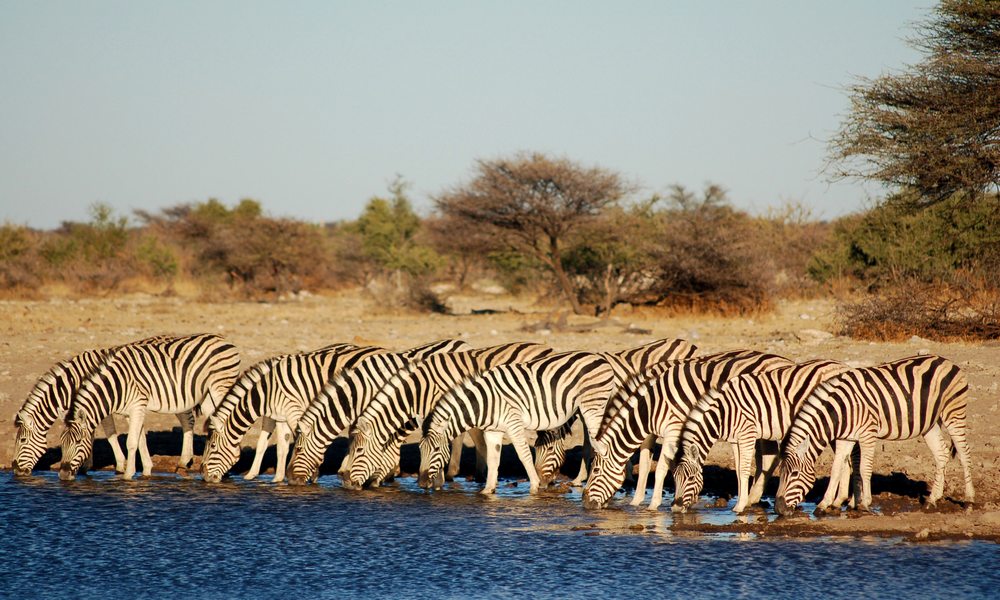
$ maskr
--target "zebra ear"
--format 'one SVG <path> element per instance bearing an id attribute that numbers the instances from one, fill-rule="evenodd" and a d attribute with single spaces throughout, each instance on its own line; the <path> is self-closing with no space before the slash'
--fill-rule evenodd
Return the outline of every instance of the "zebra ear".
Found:
<path id="1" fill-rule="evenodd" d="M 808 444 L 803 440 L 796 448 L 794 452 L 795 456 L 801 460 L 806 459 L 808 450 Z"/>

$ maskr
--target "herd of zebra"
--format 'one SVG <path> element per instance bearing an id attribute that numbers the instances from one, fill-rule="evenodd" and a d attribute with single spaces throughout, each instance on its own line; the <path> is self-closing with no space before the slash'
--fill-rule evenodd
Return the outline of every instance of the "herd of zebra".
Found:
<path id="1" fill-rule="evenodd" d="M 703 463 L 716 440 L 732 444 L 738 485 L 738 513 L 760 500 L 768 477 L 780 475 L 776 509 L 786 514 L 802 501 L 815 482 L 817 459 L 828 445 L 836 448 L 829 486 L 819 508 L 839 508 L 849 500 L 863 510 L 869 507 L 875 441 L 924 437 L 937 465 L 928 502 L 932 504 L 943 496 L 945 465 L 956 452 L 964 470 L 966 501 L 974 501 L 966 423 L 967 382 L 957 365 L 939 356 L 917 356 L 866 368 L 853 368 L 827 359 L 796 363 L 774 354 L 745 350 L 696 355 L 696 347 L 684 340 L 665 339 L 620 352 L 558 352 L 540 343 L 521 342 L 474 349 L 461 340 L 442 340 L 400 352 L 346 343 L 264 359 L 241 373 L 238 349 L 216 334 L 177 337 L 158 336 L 115 347 L 89 351 L 57 364 L 40 378 L 15 418 L 17 433 L 12 467 L 16 475 L 28 475 L 47 448 L 47 434 L 57 419 L 65 418 L 59 478 L 71 479 L 89 464 L 98 425 L 102 425 L 124 479 L 135 476 L 137 449 L 146 475 L 152 471 L 143 422 L 147 411 L 177 415 L 184 441 L 177 469 L 191 468 L 196 417 L 203 416 L 208 437 L 200 471 L 205 482 L 219 482 L 239 460 L 243 438 L 258 420 L 263 422 L 248 480 L 257 477 L 269 439 L 277 445 L 275 480 L 298 484 L 316 480 L 327 449 L 338 435 L 350 436 L 349 452 L 338 472 L 343 486 L 354 489 L 377 484 L 397 474 L 401 444 L 419 430 L 420 487 L 438 489 L 457 471 L 464 435 L 469 434 L 486 466 L 485 494 L 495 492 L 502 441 L 509 438 L 528 476 L 532 494 L 549 485 L 562 465 L 574 420 L 581 419 L 585 430 L 585 459 L 575 482 L 584 483 L 583 503 L 586 508 L 604 508 L 633 471 L 632 459 L 638 450 L 638 483 L 632 505 L 643 504 L 656 440 L 661 444 L 649 509 L 661 505 L 665 477 L 672 469 L 675 483 L 673 510 L 683 511 L 695 504 L 703 484 Z M 125 452 L 118 445 L 113 415 L 126 415 L 129 424 Z"/>

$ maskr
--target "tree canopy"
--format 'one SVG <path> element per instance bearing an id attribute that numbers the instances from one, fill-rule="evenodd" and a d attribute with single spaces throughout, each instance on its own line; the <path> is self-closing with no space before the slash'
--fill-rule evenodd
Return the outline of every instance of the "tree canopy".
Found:
<path id="1" fill-rule="evenodd" d="M 875 79 L 861 79 L 850 88 L 851 112 L 830 144 L 834 176 L 859 177 L 879 181 L 901 190 L 917 192 L 898 196 L 919 207 L 937 204 L 956 194 L 974 202 L 990 189 L 1000 190 L 1000 2 L 993 0 L 943 0 L 909 43 L 924 53 L 924 60 L 902 72 L 886 74 Z"/>

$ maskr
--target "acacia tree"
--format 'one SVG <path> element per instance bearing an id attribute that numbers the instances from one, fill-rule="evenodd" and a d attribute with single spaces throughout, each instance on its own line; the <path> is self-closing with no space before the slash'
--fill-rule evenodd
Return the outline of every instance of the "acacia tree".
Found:
<path id="1" fill-rule="evenodd" d="M 852 111 L 831 143 L 833 175 L 866 178 L 917 193 L 900 195 L 913 207 L 931 206 L 958 194 L 971 202 L 982 198 L 983 192 L 993 188 L 1000 192 L 1000 2 L 989 0 L 943 0 L 910 43 L 925 55 L 924 60 L 901 73 L 884 75 L 875 79 L 862 79 L 850 88 Z"/>
<path id="2" fill-rule="evenodd" d="M 509 158 L 477 161 L 474 178 L 469 182 L 444 192 L 435 198 L 436 207 L 443 215 L 466 220 L 494 231 L 519 250 L 535 257 L 551 269 L 559 287 L 577 315 L 583 313 L 576 288 L 565 270 L 563 255 L 567 238 L 584 223 L 624 197 L 632 188 L 617 174 L 599 167 L 585 168 L 564 158 L 552 158 L 539 153 L 526 154 L 522 153 Z"/>

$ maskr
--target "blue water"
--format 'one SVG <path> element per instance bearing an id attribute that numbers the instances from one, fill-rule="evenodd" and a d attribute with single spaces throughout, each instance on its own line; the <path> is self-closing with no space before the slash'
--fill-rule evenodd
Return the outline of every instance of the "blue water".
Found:
<path id="1" fill-rule="evenodd" d="M 745 539 L 738 536 L 672 536 L 669 510 L 654 514 L 628 507 L 620 500 L 607 511 L 587 512 L 580 507 L 578 492 L 529 497 L 526 484 L 502 485 L 496 497 L 479 497 L 476 484 L 456 485 L 433 494 L 421 491 L 410 478 L 378 490 L 356 492 L 340 489 L 336 476 L 321 478 L 318 485 L 300 488 L 237 480 L 211 486 L 195 480 L 160 477 L 123 483 L 107 472 L 65 483 L 46 473 L 22 480 L 0 473 L 0 598 L 190 598 L 510 597 L 743 597 L 802 598 L 856 595 L 867 598 L 906 596 L 964 598 L 998 597 L 1000 545 L 984 542 L 917 544 L 896 540 L 791 540 Z M 700 509 L 697 517 L 708 522 L 733 522 L 727 509 Z M 643 524 L 641 534 L 629 530 Z"/>

